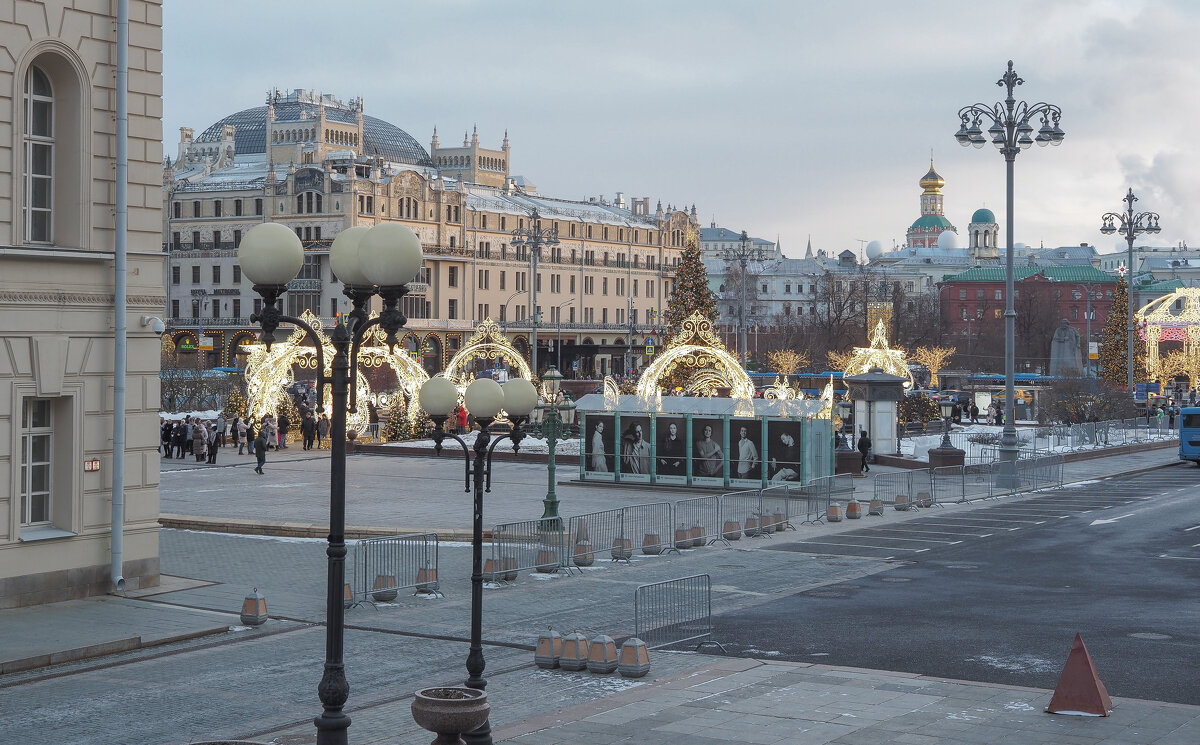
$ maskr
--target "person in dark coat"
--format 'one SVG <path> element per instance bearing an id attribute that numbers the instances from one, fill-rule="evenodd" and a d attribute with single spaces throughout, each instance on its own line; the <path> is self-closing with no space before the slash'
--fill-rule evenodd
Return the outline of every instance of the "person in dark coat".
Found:
<path id="1" fill-rule="evenodd" d="M 305 412 L 302 419 L 300 427 L 303 441 L 302 449 L 306 451 L 313 448 L 316 432 L 316 422 L 310 412 Z"/>
<path id="2" fill-rule="evenodd" d="M 281 449 L 287 449 L 287 436 L 290 429 L 291 423 L 285 412 L 281 411 L 277 418 L 277 427 L 279 438 L 278 447 Z"/>
<path id="3" fill-rule="evenodd" d="M 266 427 L 260 429 L 258 434 L 254 441 L 255 447 L 254 453 L 256 457 L 257 464 L 255 470 L 259 475 L 263 475 L 263 467 L 266 461 L 266 457 L 268 446 L 266 431 Z"/>
<path id="4" fill-rule="evenodd" d="M 318 448 L 322 447 L 324 438 L 328 436 L 330 424 L 328 417 L 323 413 L 316 424 L 317 440 L 317 444 Z"/>
<path id="5" fill-rule="evenodd" d="M 872 444 L 867 431 L 862 429 L 857 445 L 857 448 L 861 455 L 860 472 L 864 473 L 869 471 L 868 457 Z"/>

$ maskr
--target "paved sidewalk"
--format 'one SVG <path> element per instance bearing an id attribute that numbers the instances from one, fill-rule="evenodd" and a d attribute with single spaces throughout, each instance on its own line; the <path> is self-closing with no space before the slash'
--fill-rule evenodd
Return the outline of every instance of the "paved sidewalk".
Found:
<path id="1" fill-rule="evenodd" d="M 596 566 L 592 584 L 559 579 L 488 592 L 485 602 L 488 668 L 497 739 L 536 745 L 559 743 L 825 743 L 853 745 L 1031 742 L 1112 745 L 1194 745 L 1200 741 L 1200 707 L 1117 699 L 1113 717 L 1101 719 L 1053 716 L 1042 713 L 1050 691 L 940 680 L 902 673 L 682 654 L 656 654 L 651 676 L 638 683 L 619 678 L 534 669 L 528 644 L 543 626 L 576 628 L 583 610 L 596 615 L 587 587 L 610 587 L 622 597 L 635 585 L 696 572 L 719 571 L 726 586 L 715 590 L 724 607 L 887 570 L 885 562 L 823 558 L 749 547 L 693 551 L 682 557 L 642 558 L 631 566 Z M 139 660 L 160 650 L 231 648 L 235 666 L 255 646 L 279 639 L 273 655 L 320 659 L 324 549 L 318 541 L 284 542 L 175 531 L 163 531 L 163 586 L 125 597 L 103 597 L 0 612 L 0 674 L 0 700 L 19 708 L 15 695 L 27 685 L 31 696 L 43 696 L 59 673 Z M 461 644 L 437 639 L 465 636 L 468 549 L 458 546 L 443 551 L 446 600 L 433 602 L 401 597 L 399 611 L 354 610 L 348 617 L 356 680 L 373 676 L 390 681 L 395 694 L 368 701 L 352 693 L 351 743 L 427 743 L 433 736 L 415 727 L 408 712 L 410 692 L 419 686 L 449 682 L 460 676 Z M 315 493 L 303 493 L 264 520 L 262 505 L 242 494 L 218 504 L 230 517 L 268 531 L 278 522 L 298 522 L 286 508 L 323 507 L 318 472 L 328 454 L 297 451 L 275 457 L 276 469 L 301 468 L 297 477 L 314 483 Z M 220 735 L 290 745 L 314 743 L 311 717 L 319 707 L 305 671 L 298 700 L 280 700 L 281 713 L 262 713 L 262 728 Z M 1175 449 L 1168 447 L 1065 464 L 1064 480 L 1078 482 L 1177 465 Z M 461 482 L 437 477 L 445 461 L 417 458 L 396 465 L 437 487 L 418 496 L 441 513 L 454 529 L 466 527 Z M 530 504 L 529 477 L 539 469 L 504 466 L 519 473 L 488 496 L 488 515 L 526 512 Z M 241 599 L 255 585 L 267 595 L 273 620 L 261 631 L 232 633 Z M 647 501 L 644 493 L 566 485 L 559 493 L 572 504 Z M 393 530 L 396 511 L 374 493 L 357 505 L 368 523 Z M 608 608 L 585 626 L 611 635 L 629 628 L 624 608 Z M 777 534 L 776 541 L 859 527 L 854 521 Z M 371 663 L 373 653 L 411 660 L 403 677 Z M 388 458 L 353 458 L 351 469 L 372 470 Z M 166 745 L 212 738 L 179 736 L 148 741 Z M 437 504 L 443 493 L 457 501 L 451 518 Z M 179 460 L 178 477 L 191 480 L 196 467 Z M 228 469 L 208 468 L 237 475 L 250 469 L 240 459 Z M 740 568 L 712 569 L 733 556 Z M 222 517 L 211 514 L 209 528 L 220 531 Z M 889 513 L 885 520 L 915 519 L 907 513 Z M 372 647 L 374 637 L 389 639 L 388 646 Z M 871 480 L 855 481 L 868 494 Z M 228 675 L 230 661 L 214 665 Z M 893 469 L 872 467 L 871 476 Z M 197 669 L 191 657 L 183 670 Z"/>

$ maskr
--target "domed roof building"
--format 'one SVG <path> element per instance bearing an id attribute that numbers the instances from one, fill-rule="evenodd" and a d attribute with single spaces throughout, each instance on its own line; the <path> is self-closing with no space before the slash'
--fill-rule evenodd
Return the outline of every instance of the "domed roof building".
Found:
<path id="1" fill-rule="evenodd" d="M 999 258 L 998 249 L 998 226 L 993 212 L 986 208 L 981 208 L 975 211 L 968 226 L 969 244 L 969 251 L 972 257 L 977 261 L 995 260 Z"/>
<path id="2" fill-rule="evenodd" d="M 937 247 L 939 235 L 946 231 L 958 232 L 955 227 L 943 214 L 943 196 L 940 191 L 946 182 L 935 170 L 931 159 L 930 168 L 926 175 L 920 179 L 919 184 L 923 190 L 921 197 L 921 215 L 910 227 L 907 233 L 907 245 L 912 248 Z"/>

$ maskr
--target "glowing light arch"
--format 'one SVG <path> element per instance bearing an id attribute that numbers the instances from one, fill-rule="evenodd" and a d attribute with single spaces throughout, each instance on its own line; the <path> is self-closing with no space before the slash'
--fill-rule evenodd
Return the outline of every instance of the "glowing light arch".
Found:
<path id="1" fill-rule="evenodd" d="M 1148 378 L 1165 383 L 1175 376 L 1184 375 L 1189 379 L 1189 385 L 1194 386 L 1200 377 L 1200 288 L 1185 287 L 1176 289 L 1173 293 L 1152 300 L 1135 313 L 1136 325 L 1142 338 L 1147 341 L 1146 366 Z M 1185 343 L 1183 348 L 1164 356 L 1160 354 L 1159 344 L 1165 341 L 1177 341 Z M 1175 309 L 1176 303 L 1180 304 L 1181 308 Z"/>
<path id="2" fill-rule="evenodd" d="M 682 322 L 680 329 L 660 355 L 646 369 L 637 382 L 637 395 L 645 397 L 661 395 L 661 382 L 682 367 L 691 371 L 686 387 L 688 392 L 697 395 L 715 395 L 718 388 L 729 388 L 731 397 L 737 399 L 751 399 L 755 393 L 753 383 L 738 361 L 713 334 L 711 322 L 700 313 L 694 313 Z"/>
<path id="3" fill-rule="evenodd" d="M 472 378 L 467 366 L 478 357 L 487 360 L 509 360 L 516 370 L 519 376 L 532 382 L 533 378 L 529 364 L 510 341 L 504 335 L 498 324 L 489 318 L 478 325 L 475 332 L 449 362 L 443 372 L 443 376 L 453 381 L 462 391 Z"/>
<path id="4" fill-rule="evenodd" d="M 348 416 L 347 429 L 362 431 L 368 422 L 368 410 L 364 403 L 369 401 L 381 408 L 391 408 L 397 403 L 396 394 L 404 396 L 411 417 L 418 406 L 416 393 L 421 383 L 429 377 L 423 368 L 400 349 L 394 352 L 386 346 L 386 333 L 376 326 L 365 335 L 358 357 L 359 370 L 355 383 L 358 411 Z M 294 380 L 293 367 L 315 371 L 318 363 L 315 347 L 302 343 L 305 337 L 304 331 L 298 327 L 283 341 L 273 344 L 270 351 L 261 343 L 243 344 L 241 348 L 249 352 L 245 373 L 251 415 L 258 418 L 277 410 L 284 396 L 284 387 Z M 397 374 L 398 386 L 395 394 L 372 391 L 364 371 L 371 368 L 380 368 L 386 364 Z M 300 318 L 311 326 L 323 349 L 327 367 L 324 373 L 330 375 L 334 350 L 320 320 L 308 310 Z M 327 389 L 320 392 L 326 412 L 331 410 L 331 399 Z"/>

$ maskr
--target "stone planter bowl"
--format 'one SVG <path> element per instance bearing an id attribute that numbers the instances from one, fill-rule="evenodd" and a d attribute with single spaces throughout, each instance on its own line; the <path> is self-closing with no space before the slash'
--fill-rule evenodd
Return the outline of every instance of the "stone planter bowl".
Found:
<path id="1" fill-rule="evenodd" d="M 413 719 L 421 727 L 437 734 L 436 738 L 432 741 L 432 745 L 458 745 L 462 743 L 461 733 L 473 731 L 487 720 L 490 708 L 485 692 L 461 686 L 444 686 L 423 689 L 415 693 L 411 708 Z"/>

